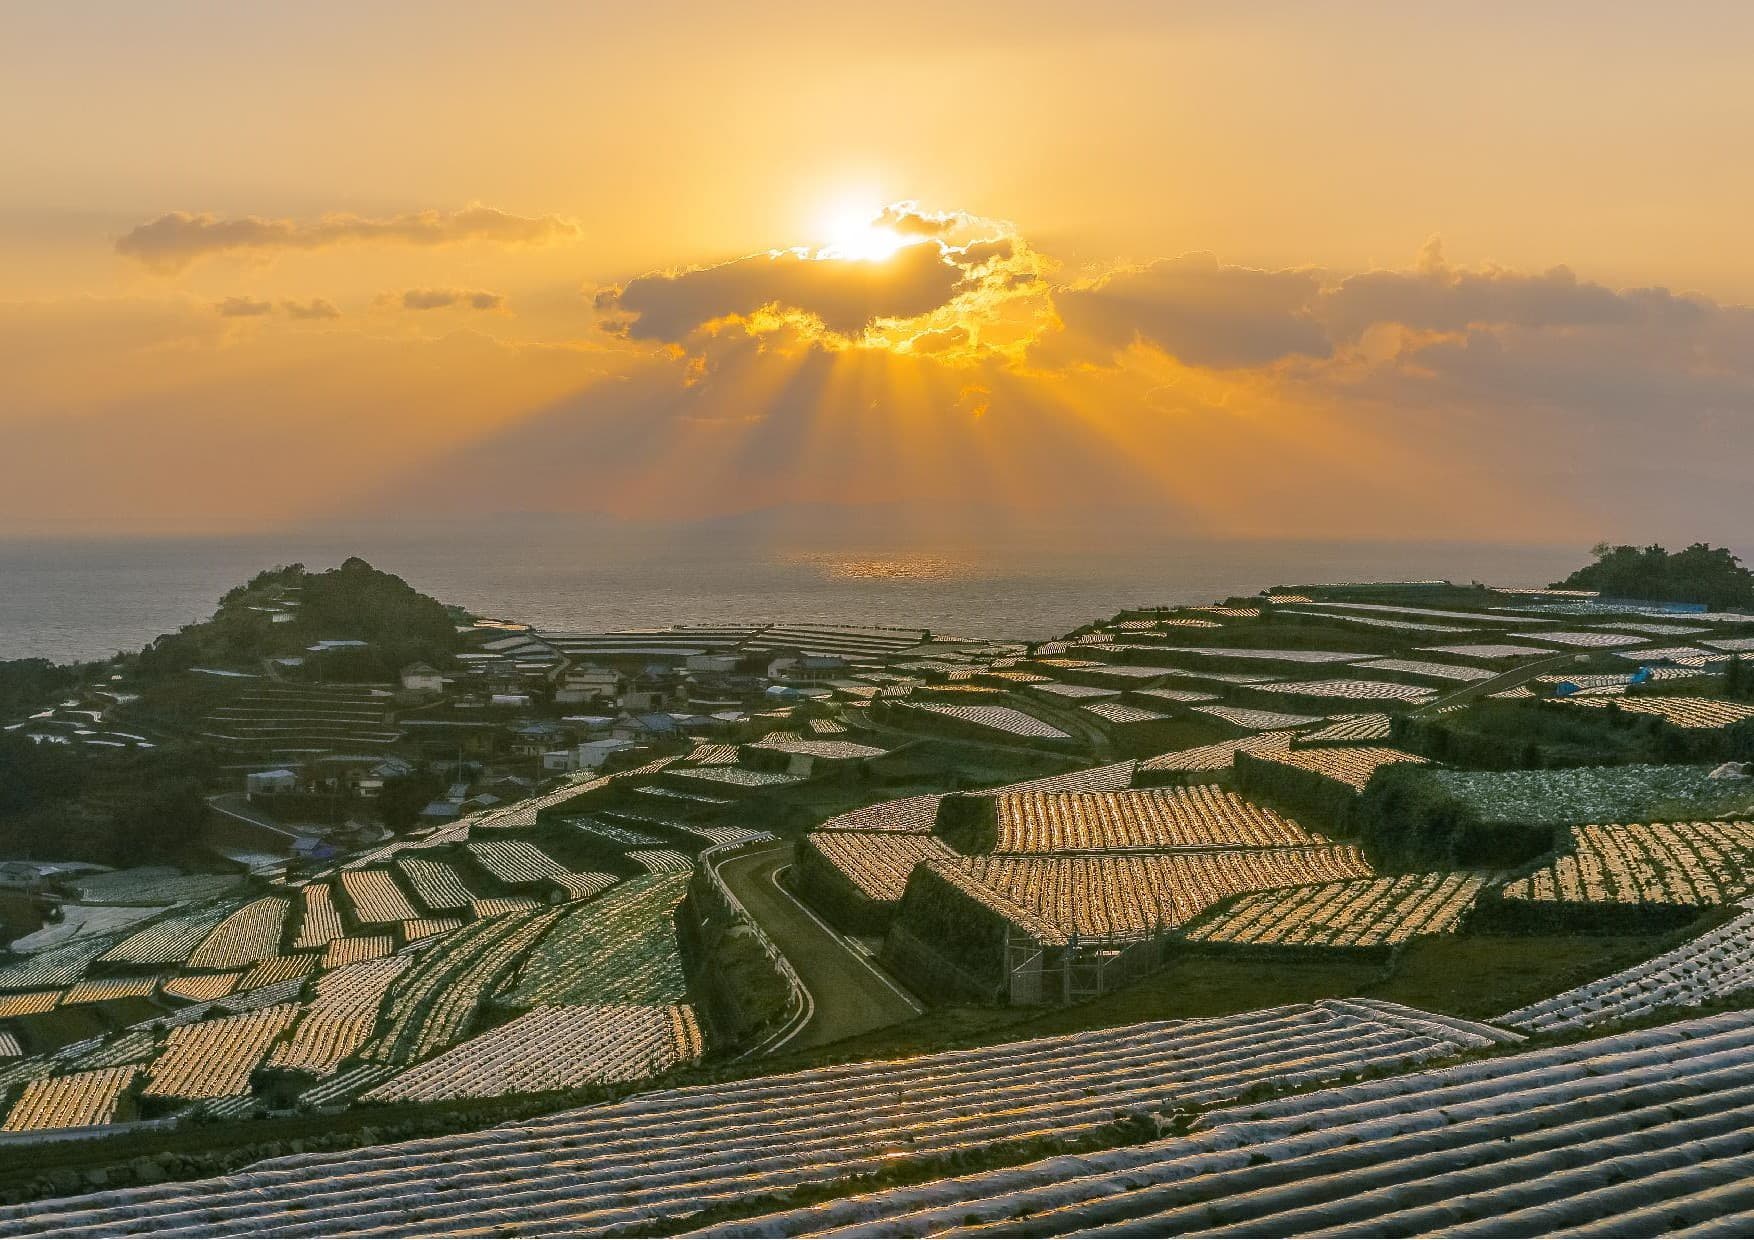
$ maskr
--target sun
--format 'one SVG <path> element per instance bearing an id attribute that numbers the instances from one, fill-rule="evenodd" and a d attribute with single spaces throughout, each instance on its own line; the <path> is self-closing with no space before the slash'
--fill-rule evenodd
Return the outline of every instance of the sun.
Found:
<path id="1" fill-rule="evenodd" d="M 827 242 L 817 253 L 817 258 L 883 262 L 908 243 L 908 238 L 895 231 L 876 222 L 882 215 L 877 209 L 841 209 L 825 217 L 823 234 Z"/>

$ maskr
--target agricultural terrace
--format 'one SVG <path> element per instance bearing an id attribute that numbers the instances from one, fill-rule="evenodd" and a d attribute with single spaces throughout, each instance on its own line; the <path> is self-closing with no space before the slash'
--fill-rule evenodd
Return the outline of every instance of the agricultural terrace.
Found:
<path id="1" fill-rule="evenodd" d="M 331 1074 L 371 1036 L 387 989 L 415 961 L 409 956 L 368 959 L 332 970 L 315 982 L 315 997 L 303 1010 L 289 1038 L 276 1044 L 267 1059 L 266 1066 L 304 1070 L 323 1077 Z"/>
<path id="2" fill-rule="evenodd" d="M 493 997 L 495 1005 L 517 1009 L 547 1005 L 668 1005 L 682 1002 L 687 993 L 675 925 L 676 910 L 688 890 L 691 872 L 676 872 L 629 880 L 593 902 L 571 905 Z"/>
<path id="3" fill-rule="evenodd" d="M 892 904 L 900 899 L 913 868 L 926 859 L 951 857 L 951 850 L 932 834 L 835 831 L 812 833 L 799 843 L 800 868 L 810 870 L 812 861 L 819 861 L 850 883 L 863 899 L 880 904 Z"/>
<path id="4" fill-rule="evenodd" d="M 389 871 L 381 869 L 345 869 L 337 876 L 340 886 L 352 908 L 356 920 L 363 925 L 380 926 L 415 918 L 420 914 L 413 908 Z"/>
<path id="5" fill-rule="evenodd" d="M 698 1059 L 703 1051 L 702 1035 L 691 1006 L 551 1006 L 543 1005 L 405 1071 L 361 1095 L 363 1102 L 431 1101 L 502 1096 L 509 1093 L 534 1093 L 645 1079 Z"/>
<path id="6" fill-rule="evenodd" d="M 908 709 L 932 714 L 975 728 L 1023 739 L 1072 740 L 1069 734 L 1013 707 L 949 705 L 936 703 L 915 703 Z"/>
<path id="7" fill-rule="evenodd" d="M 1355 715 L 1336 717 L 1327 726 L 1300 734 L 1291 742 L 1297 746 L 1310 746 L 1358 744 L 1389 740 L 1392 731 L 1391 717 L 1383 713 L 1367 713 Z"/>
<path id="8" fill-rule="evenodd" d="M 342 937 L 344 930 L 339 911 L 334 902 L 331 889 L 327 883 L 310 883 L 299 889 L 299 928 L 293 942 L 293 948 L 321 948 Z"/>
<path id="9" fill-rule="evenodd" d="M 1094 852 L 1228 846 L 1264 848 L 1329 843 L 1272 810 L 1253 805 L 1233 792 L 1211 784 L 1098 793 L 1011 793 L 995 797 L 996 832 L 994 853 L 1031 853 Z"/>
<path id="10" fill-rule="evenodd" d="M 1570 832 L 1572 851 L 1526 877 L 1505 884 L 1502 899 L 1539 903 L 1707 906 L 1729 903 L 1754 892 L 1754 820 L 1723 822 L 1691 822 L 1626 825 L 1615 824 L 1574 827 Z"/>
<path id="11" fill-rule="evenodd" d="M 519 911 L 482 919 L 436 940 L 418 959 L 417 964 L 393 982 L 385 1000 L 383 1024 L 378 1035 L 360 1051 L 361 1057 L 383 1064 L 409 1064 L 455 1043 L 464 1033 L 489 994 L 520 958 L 567 910 L 563 907 Z"/>
<path id="12" fill-rule="evenodd" d="M 1735 1235 L 1749 1230 L 1743 1100 L 1754 1044 L 1749 1013 L 1730 1013 L 1649 1029 L 1204 1109 L 1191 1131 L 1141 1144 L 970 1173 L 924 1184 L 861 1191 L 803 1207 L 786 1206 L 713 1229 L 715 1234 L 750 1236 L 813 1234 L 966 1234 L 1187 1236 L 1584 1235 L 1590 1236 Z"/>
<path id="13" fill-rule="evenodd" d="M 669 1089 L 556 1114 L 536 1122 L 359 1149 L 307 1153 L 255 1164 L 248 1172 L 178 1187 L 123 1188 L 53 1203 L 0 1207 L 0 1229 L 87 1235 L 216 1227 L 234 1235 L 263 1235 L 285 1229 L 290 1219 L 312 1234 L 560 1229 L 610 1235 L 642 1225 L 680 1233 L 710 1204 L 742 1204 L 745 1218 L 802 1191 L 820 1193 L 884 1170 L 1035 1140 L 1097 1138 L 1121 1115 L 1162 1107 L 1208 1108 L 1269 1090 L 1318 1085 L 1372 1070 L 1386 1072 L 1492 1045 L 1508 1034 L 1404 1008 L 1329 1001 L 1208 1019 L 1147 1022 L 967 1050 L 810 1068 L 788 1074 Z M 795 1217 L 776 1225 L 751 1217 L 747 1227 L 709 1222 L 712 1234 L 802 1234 L 820 1227 Z M 817 1222 L 868 1232 L 856 1209 Z M 1053 1160 L 1062 1179 L 1083 1158 Z M 954 1197 L 954 1182 L 941 1182 L 926 1191 Z M 1137 1167 L 1137 1144 L 1122 1149 Z M 702 1116 L 747 1121 L 708 1124 Z"/>
<path id="14" fill-rule="evenodd" d="M 1248 892 L 1373 876 L 1359 851 L 1348 844 L 1264 849 L 1131 855 L 1120 854 L 1025 857 L 1008 856 L 962 857 L 926 862 L 926 869 L 955 872 L 965 880 L 956 886 L 1000 917 L 1010 921 L 1015 910 L 1023 912 L 1020 928 L 1031 931 L 1047 943 L 1063 943 L 1073 934 L 1086 941 L 1123 942 L 1153 937 L 1185 923 L 1223 899 Z"/>
<path id="15" fill-rule="evenodd" d="M 121 1098 L 139 1073 L 138 1066 L 119 1066 L 44 1078 L 28 1082 L 7 1114 L 0 1131 L 14 1132 L 102 1125 L 114 1122 Z"/>
<path id="16" fill-rule="evenodd" d="M 466 910 L 477 895 L 465 883 L 455 867 L 445 862 L 418 856 L 397 858 L 394 864 L 418 900 L 429 912 L 438 913 Z"/>
<path id="17" fill-rule="evenodd" d="M 1723 1000 L 1754 987 L 1754 913 L 1744 913 L 1668 951 L 1620 971 L 1495 1018 L 1495 1024 L 1537 1032 L 1579 1029 L 1643 1016 L 1666 1007 L 1694 1007 Z"/>
<path id="18" fill-rule="evenodd" d="M 1612 707 L 1623 712 L 1655 716 L 1682 730 L 1706 730 L 1730 727 L 1754 718 L 1754 704 L 1699 697 L 1640 695 L 1606 697 L 1576 696 L 1551 700 L 1557 705 L 1601 709 Z"/>
<path id="19" fill-rule="evenodd" d="M 231 911 L 226 907 L 193 909 L 176 911 L 122 940 L 98 958 L 99 962 L 142 965 L 179 964 L 186 960 L 202 941 Z"/>
<path id="20" fill-rule="evenodd" d="M 1178 775 L 1215 773 L 1231 769 L 1239 752 L 1261 756 L 1288 751 L 1293 732 L 1263 734 L 1171 752 L 1140 761 L 1139 772 Z"/>
<path id="21" fill-rule="evenodd" d="M 274 1041 L 291 1025 L 299 1010 L 296 1004 L 283 1004 L 243 1014 L 203 1021 L 170 1030 L 164 1048 L 151 1064 L 142 1096 L 200 1100 L 249 1094 L 251 1072 L 260 1064 Z"/>
<path id="22" fill-rule="evenodd" d="M 1323 748 L 1286 749 L 1250 755 L 1264 761 L 1297 768 L 1361 792 L 1376 771 L 1385 766 L 1400 763 L 1424 764 L 1427 759 L 1394 748 L 1373 746 L 1334 746 Z"/>
<path id="23" fill-rule="evenodd" d="M 187 961 L 188 967 L 224 969 L 244 965 L 278 953 L 291 903 L 286 898 L 270 896 L 243 905 L 218 924 L 193 951 Z"/>
<path id="24" fill-rule="evenodd" d="M 1185 938 L 1199 943 L 1287 947 L 1371 947 L 1404 943 L 1418 936 L 1452 933 L 1492 874 L 1455 872 L 1380 876 L 1250 895 L 1188 927 Z"/>
<path id="25" fill-rule="evenodd" d="M 1413 677 L 1466 682 L 1490 679 L 1494 673 L 1484 669 L 1468 666 L 1431 661 L 1393 658 L 1371 660 L 1358 664 L 1362 668 L 1377 671 L 1396 673 Z"/>
<path id="26" fill-rule="evenodd" d="M 1292 697 L 1414 703 L 1426 701 L 1433 695 L 1430 687 L 1399 682 L 1360 678 L 1332 678 L 1312 681 L 1285 681 L 1265 683 L 1255 686 L 1261 691 Z"/>

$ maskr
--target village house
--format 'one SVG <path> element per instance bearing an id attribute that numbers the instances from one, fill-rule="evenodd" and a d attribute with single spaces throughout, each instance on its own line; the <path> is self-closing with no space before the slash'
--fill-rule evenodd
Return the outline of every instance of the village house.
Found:
<path id="1" fill-rule="evenodd" d="M 849 671 L 849 664 L 845 659 L 834 656 L 802 655 L 785 654 L 777 656 L 770 661 L 767 671 L 768 679 L 792 685 L 817 685 L 845 677 Z"/>
<path id="2" fill-rule="evenodd" d="M 406 692 L 426 694 L 438 694 L 443 692 L 445 682 L 440 672 L 425 662 L 418 662 L 409 665 L 401 670 L 400 677 L 401 686 Z"/>
<path id="3" fill-rule="evenodd" d="M 588 664 L 571 666 L 562 674 L 555 688 L 554 700 L 557 705 L 577 705 L 598 702 L 615 702 L 627 687 L 627 678 L 620 672 L 611 668 Z"/>
<path id="4" fill-rule="evenodd" d="M 278 796 L 297 792 L 298 776 L 290 769 L 273 769 L 268 771 L 252 772 L 245 775 L 247 796 L 252 800 L 262 797 Z"/>

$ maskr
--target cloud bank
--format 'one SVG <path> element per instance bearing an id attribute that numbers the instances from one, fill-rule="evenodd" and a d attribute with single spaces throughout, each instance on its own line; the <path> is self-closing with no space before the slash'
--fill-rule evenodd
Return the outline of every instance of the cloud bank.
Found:
<path id="1" fill-rule="evenodd" d="M 503 294 L 482 290 L 468 290 L 453 288 L 406 289 L 400 296 L 400 304 L 404 310 L 423 311 L 455 307 L 484 311 L 504 309 L 507 300 Z"/>
<path id="2" fill-rule="evenodd" d="M 434 247 L 471 242 L 519 246 L 555 244 L 578 236 L 578 224 L 557 215 L 524 217 L 477 204 L 456 212 L 428 210 L 380 218 L 335 213 L 310 222 L 249 216 L 230 218 L 176 211 L 137 226 L 116 241 L 116 252 L 162 274 L 176 274 L 202 258 L 225 254 L 270 254 L 282 251 L 309 251 L 350 244 L 387 244 Z"/>

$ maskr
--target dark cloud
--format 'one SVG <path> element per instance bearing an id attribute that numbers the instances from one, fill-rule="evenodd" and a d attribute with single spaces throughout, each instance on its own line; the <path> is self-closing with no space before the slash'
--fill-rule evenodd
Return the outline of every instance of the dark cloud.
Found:
<path id="1" fill-rule="evenodd" d="M 400 303 L 404 309 L 420 311 L 454 307 L 463 307 L 481 311 L 502 309 L 506 304 L 504 295 L 482 290 L 468 290 L 449 288 L 408 289 L 401 294 Z"/>
<path id="2" fill-rule="evenodd" d="M 307 302 L 288 300 L 281 302 L 282 307 L 289 316 L 296 320 L 318 320 L 335 319 L 341 317 L 341 312 L 332 302 L 321 298 L 314 298 Z"/>
<path id="3" fill-rule="evenodd" d="M 1201 253 L 1114 272 L 1089 285 L 1063 288 L 1055 293 L 1055 304 L 1065 326 L 1118 350 L 1142 341 L 1190 365 L 1221 368 L 1258 367 L 1294 355 L 1326 358 L 1333 350 L 1326 334 L 1310 313 L 1321 284 L 1317 273 L 1302 270 L 1268 271 L 1220 264 L 1214 255 Z"/>
<path id="4" fill-rule="evenodd" d="M 386 243 L 437 247 L 466 241 L 513 245 L 548 244 L 573 238 L 580 232 L 576 223 L 555 215 L 523 217 L 480 205 L 453 212 L 429 210 L 379 218 L 337 214 L 311 222 L 253 217 L 224 218 L 209 214 L 171 212 L 134 228 L 116 242 L 116 252 L 161 272 L 174 273 L 205 256 L 224 253 L 268 253 L 284 250 L 312 250 L 353 243 Z"/>
<path id="5" fill-rule="evenodd" d="M 227 297 L 216 304 L 215 308 L 222 317 L 255 317 L 266 316 L 272 312 L 273 304 L 269 301 L 243 296 Z"/>
<path id="6" fill-rule="evenodd" d="M 1537 274 L 1498 268 L 1458 271 L 1444 261 L 1440 244 L 1434 240 L 1422 251 L 1417 269 L 1410 271 L 1373 271 L 1349 276 L 1323 294 L 1320 315 L 1338 338 L 1355 338 L 1372 325 L 1391 321 L 1417 330 L 1460 331 L 1472 326 L 1504 324 L 1530 328 L 1596 326 L 1642 322 L 1657 318 L 1687 318 L 1698 308 L 1659 289 L 1620 293 L 1598 284 L 1579 280 L 1570 269 L 1561 265 Z"/>
<path id="7" fill-rule="evenodd" d="M 968 275 L 941 245 L 930 241 L 907 246 L 882 262 L 813 256 L 799 250 L 762 253 L 715 266 L 642 276 L 597 295 L 595 308 L 624 322 L 630 338 L 682 342 L 708 322 L 730 316 L 748 316 L 771 305 L 812 315 L 830 330 L 843 336 L 857 336 L 879 318 L 912 318 L 944 306 Z"/>

